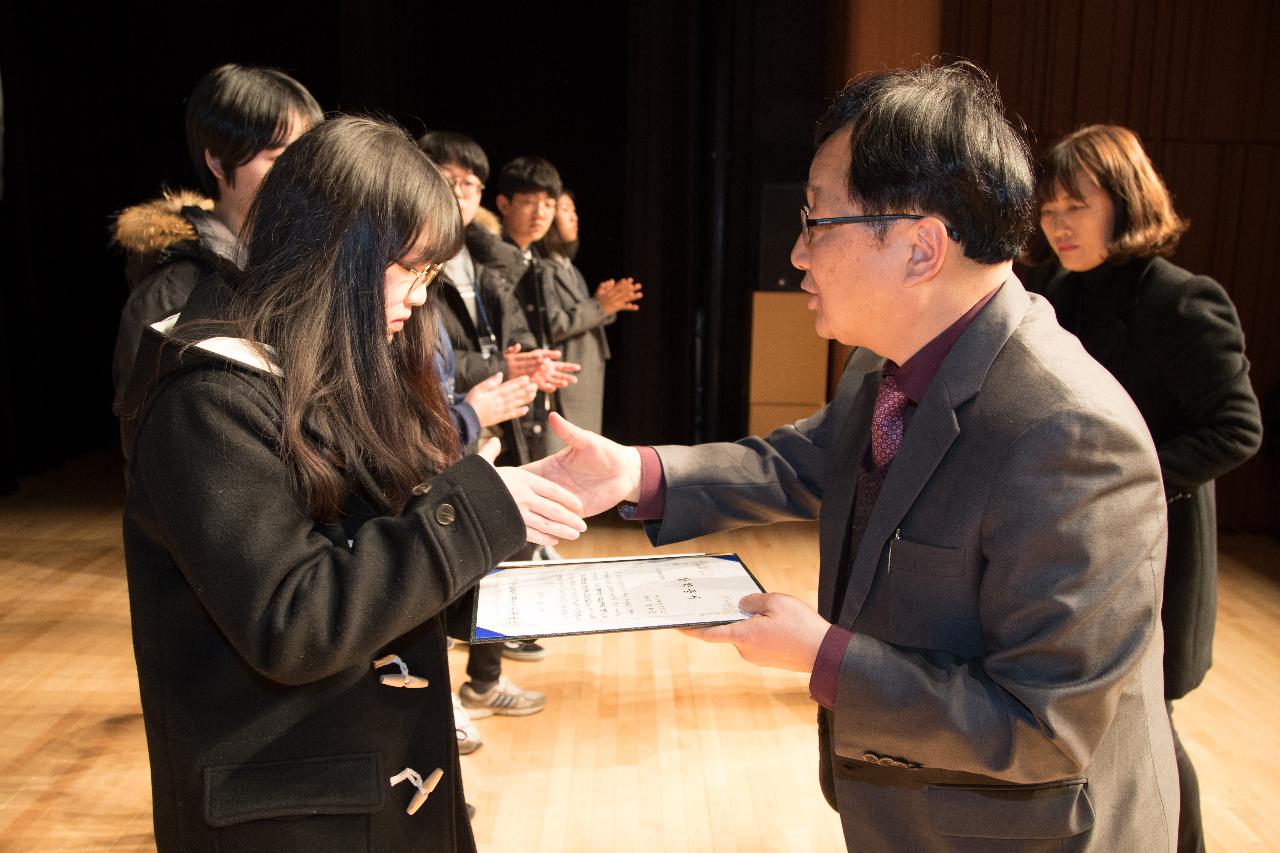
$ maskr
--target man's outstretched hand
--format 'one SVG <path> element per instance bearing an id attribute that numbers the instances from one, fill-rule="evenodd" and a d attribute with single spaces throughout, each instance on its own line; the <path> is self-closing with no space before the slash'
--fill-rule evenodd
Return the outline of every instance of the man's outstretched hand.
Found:
<path id="1" fill-rule="evenodd" d="M 599 514 L 624 500 L 639 500 L 641 468 L 639 451 L 634 447 L 622 445 L 574 425 L 555 412 L 549 416 L 549 424 L 556 434 L 567 446 L 555 454 L 522 467 L 572 492 L 583 503 L 583 517 Z"/>

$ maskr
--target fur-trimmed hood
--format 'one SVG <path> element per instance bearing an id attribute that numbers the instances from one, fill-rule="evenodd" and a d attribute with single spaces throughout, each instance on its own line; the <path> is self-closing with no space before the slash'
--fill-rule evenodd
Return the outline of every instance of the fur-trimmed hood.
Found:
<path id="1" fill-rule="evenodd" d="M 497 236 L 501 236 L 501 221 L 497 214 L 482 206 L 478 208 L 473 221 L 475 224 L 489 233 Z"/>
<path id="2" fill-rule="evenodd" d="M 188 190 L 165 190 L 160 198 L 127 208 L 116 217 L 112 229 L 113 241 L 131 254 L 137 256 L 155 255 L 180 242 L 195 240 L 199 237 L 194 224 L 182 213 L 184 208 L 192 207 L 207 211 L 213 210 L 213 201 L 196 192 Z"/>

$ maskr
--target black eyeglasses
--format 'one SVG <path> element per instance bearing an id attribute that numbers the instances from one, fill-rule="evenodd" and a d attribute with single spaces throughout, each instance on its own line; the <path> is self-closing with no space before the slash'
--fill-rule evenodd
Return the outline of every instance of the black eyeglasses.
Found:
<path id="1" fill-rule="evenodd" d="M 901 220 L 922 220 L 926 215 L 896 213 L 813 218 L 809 216 L 809 209 L 807 205 L 802 205 L 800 209 L 801 229 L 804 240 L 807 245 L 811 240 L 812 228 L 819 226 Z M 947 234 L 953 241 L 960 242 L 959 232 L 950 226 L 944 224 Z"/>

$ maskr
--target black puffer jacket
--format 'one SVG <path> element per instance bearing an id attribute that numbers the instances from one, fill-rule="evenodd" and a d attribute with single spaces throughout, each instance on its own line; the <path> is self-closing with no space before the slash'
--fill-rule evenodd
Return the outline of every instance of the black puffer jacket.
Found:
<path id="1" fill-rule="evenodd" d="M 160 198 L 126 209 L 115 219 L 113 239 L 129 255 L 126 270 L 129 293 L 121 313 L 112 364 L 112 375 L 115 391 L 114 413 L 121 415 L 120 406 L 144 329 L 181 310 L 198 282 L 205 276 L 229 263 L 233 267 L 238 263 L 239 245 L 233 234 L 210 214 L 214 203 L 194 192 L 164 192 Z"/>

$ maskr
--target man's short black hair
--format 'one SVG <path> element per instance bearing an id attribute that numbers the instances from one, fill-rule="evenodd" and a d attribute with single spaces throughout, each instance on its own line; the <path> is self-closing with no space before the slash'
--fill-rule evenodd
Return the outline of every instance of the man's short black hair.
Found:
<path id="1" fill-rule="evenodd" d="M 462 133 L 447 131 L 427 131 L 418 140 L 419 147 L 440 166 L 452 164 L 460 166 L 470 171 L 483 183 L 488 181 L 490 168 L 488 159 L 483 149 L 470 137 Z"/>
<path id="2" fill-rule="evenodd" d="M 516 193 L 531 193 L 544 192 L 557 199 L 561 193 L 562 183 L 559 173 L 551 163 L 542 157 L 527 155 L 515 158 L 503 166 L 498 175 L 497 182 L 497 193 L 511 199 Z"/>
<path id="3" fill-rule="evenodd" d="M 958 232 L 965 256 L 981 263 L 1000 263 L 1017 257 L 1032 229 L 1035 191 L 1031 157 L 1026 142 L 1006 118 L 996 84 L 980 69 L 967 61 L 910 70 L 889 70 L 860 77 L 846 85 L 818 123 L 814 143 L 819 146 L 836 133 L 847 135 L 852 149 L 847 191 L 864 213 L 922 212 L 937 215 Z"/>
<path id="4" fill-rule="evenodd" d="M 226 64 L 213 69 L 199 81 L 188 100 L 186 112 L 186 136 L 190 157 L 204 191 L 214 198 L 218 197 L 217 182 L 204 157 L 205 150 L 219 160 L 229 184 L 234 181 L 234 170 L 253 159 L 262 150 L 283 145 L 288 136 L 291 116 L 296 115 L 309 127 L 323 121 L 323 114 L 317 102 L 303 85 L 285 73 L 274 69 Z"/>

